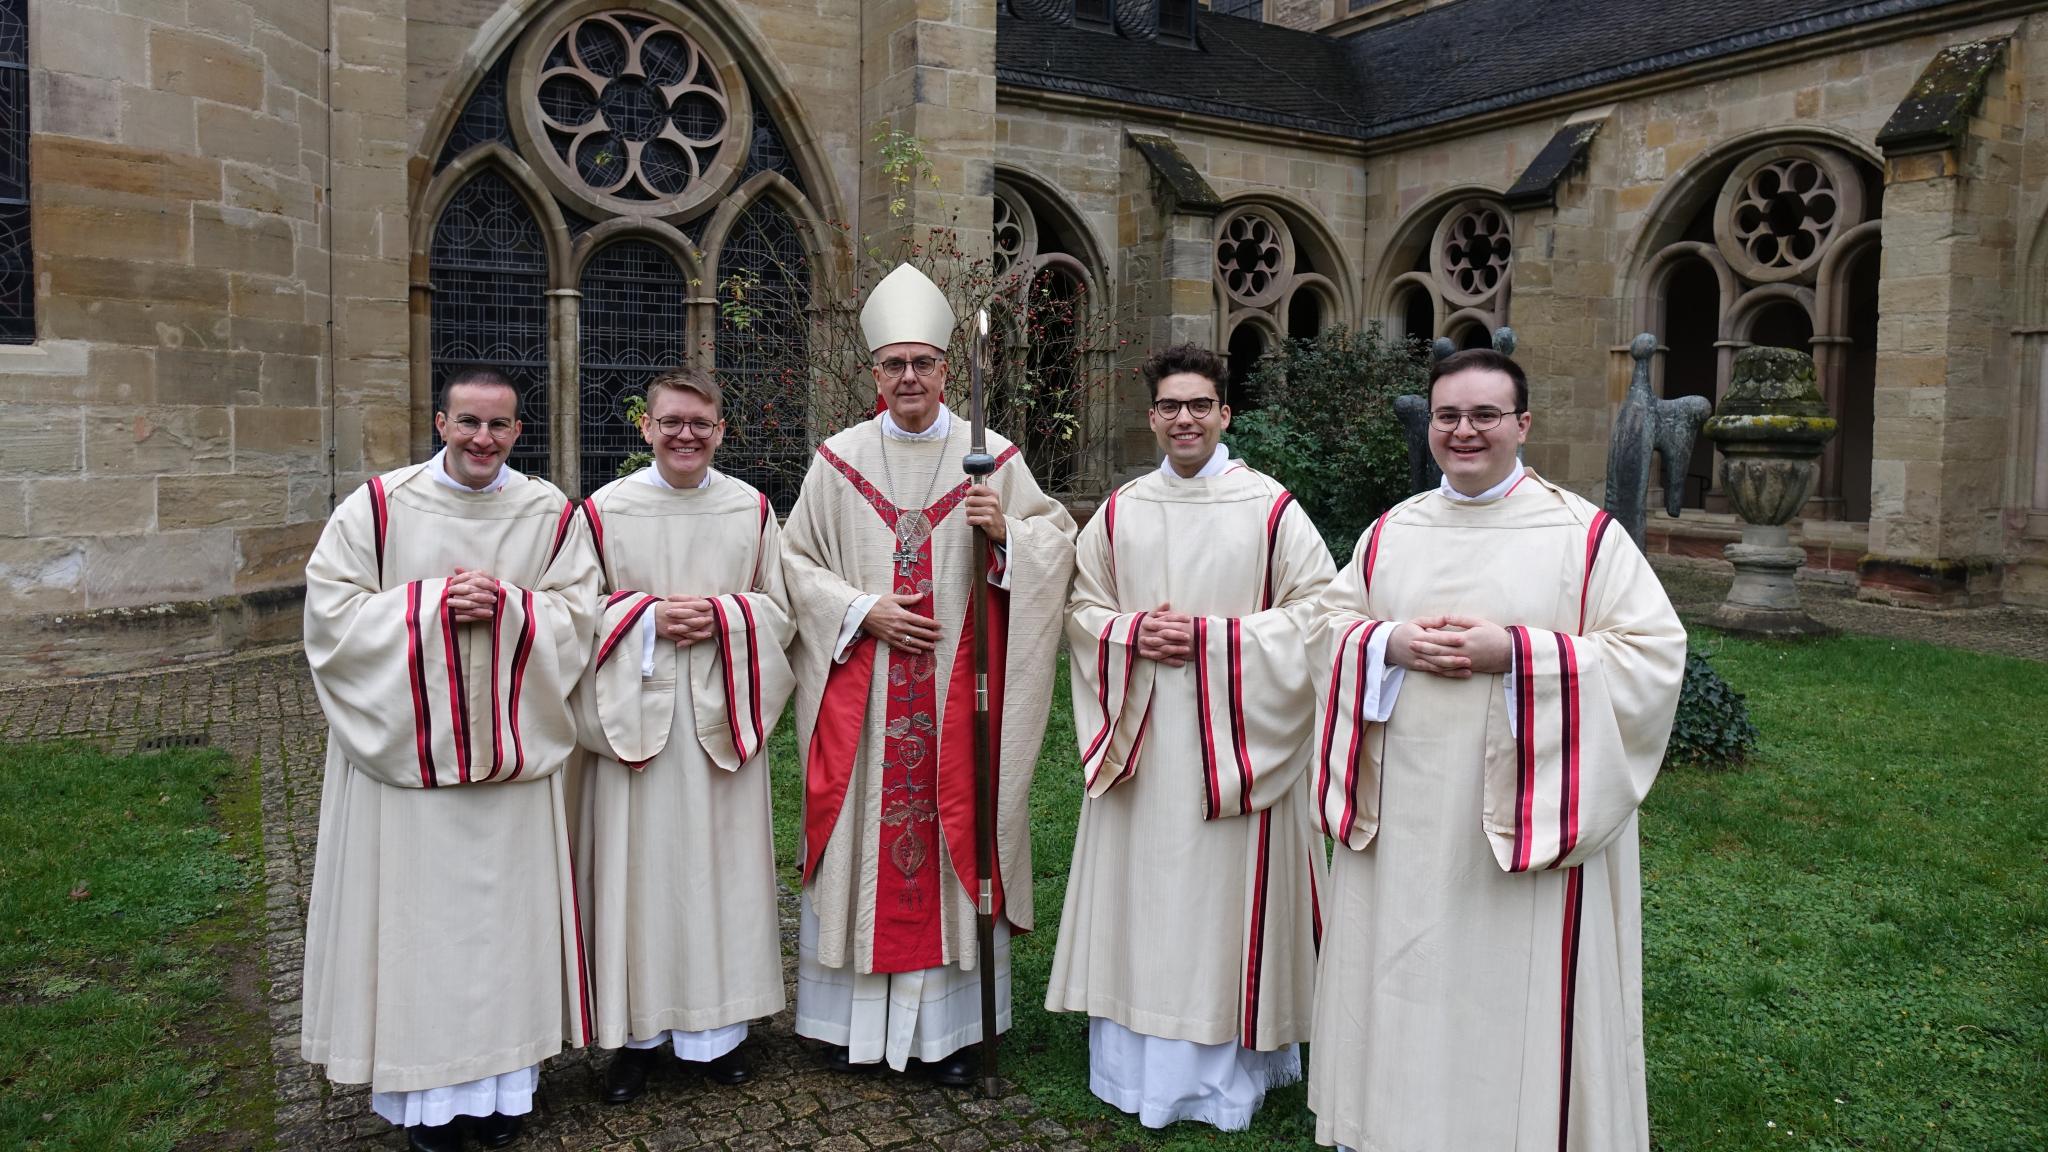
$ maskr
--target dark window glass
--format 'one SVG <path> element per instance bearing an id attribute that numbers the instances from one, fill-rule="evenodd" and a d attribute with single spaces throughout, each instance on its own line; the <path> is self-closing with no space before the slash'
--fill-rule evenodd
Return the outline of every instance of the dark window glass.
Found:
<path id="1" fill-rule="evenodd" d="M 33 265 L 29 213 L 29 99 L 26 0 L 0 0 L 0 343 L 28 344 L 35 340 Z"/>
<path id="2" fill-rule="evenodd" d="M 1111 25 L 1113 18 L 1111 0 L 1075 0 L 1075 19 L 1078 24 L 1106 27 Z"/>
<path id="3" fill-rule="evenodd" d="M 681 269 L 666 252 L 646 240 L 628 240 L 606 246 L 592 257 L 582 274 L 580 307 L 579 436 L 582 495 L 588 495 L 615 479 L 626 455 L 646 448 L 637 430 L 624 421 L 628 400 L 643 393 L 646 382 L 655 374 L 683 366 L 686 348 L 685 292 Z"/>
<path id="4" fill-rule="evenodd" d="M 720 467 L 765 491 L 778 509 L 787 510 L 793 502 L 811 454 L 808 429 L 810 391 L 816 375 L 810 362 L 809 340 L 811 280 L 807 251 L 797 224 L 782 206 L 760 199 L 741 213 L 719 253 L 715 350 L 716 367 L 723 391 L 728 434 L 719 456 Z"/>
<path id="5" fill-rule="evenodd" d="M 546 255 L 538 222 L 514 188 L 499 174 L 486 168 L 455 193 L 437 221 L 430 253 L 432 370 L 436 392 L 452 370 L 467 365 L 483 364 L 502 370 L 520 390 L 523 429 L 508 464 L 532 476 L 550 477 L 546 285 Z"/>
<path id="6" fill-rule="evenodd" d="M 1196 6 L 1193 0 L 1161 0 L 1159 11 L 1159 28 L 1161 36 L 1171 40 L 1190 42 L 1195 38 L 1195 16 Z"/>

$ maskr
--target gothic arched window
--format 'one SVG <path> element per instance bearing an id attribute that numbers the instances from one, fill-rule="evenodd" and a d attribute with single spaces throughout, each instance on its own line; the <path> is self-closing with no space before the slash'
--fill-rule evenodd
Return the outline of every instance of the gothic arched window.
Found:
<path id="1" fill-rule="evenodd" d="M 433 382 L 437 391 L 451 370 L 471 363 L 496 367 L 513 380 L 520 393 L 523 430 L 509 461 L 511 468 L 544 477 L 550 472 L 546 285 L 547 263 L 540 227 L 531 210 L 510 184 L 495 171 L 486 169 L 467 182 L 450 200 L 434 227 L 430 265 L 433 290 L 431 313 Z"/>
<path id="2" fill-rule="evenodd" d="M 684 308 L 684 278 L 674 258 L 650 241 L 630 239 L 608 245 L 591 256 L 580 281 L 579 437 L 582 492 L 589 494 L 615 478 L 626 456 L 644 447 L 640 435 L 623 420 L 629 398 L 641 393 L 652 374 L 683 364 L 686 352 L 686 318 Z"/>
<path id="3" fill-rule="evenodd" d="M 718 316 L 715 341 L 715 366 L 725 390 L 725 414 L 731 428 L 721 456 L 727 470 L 766 492 L 778 508 L 787 509 L 794 500 L 810 455 L 808 419 L 812 373 L 809 342 L 811 270 L 803 238 L 790 214 L 773 201 L 756 200 L 735 221 L 718 256 Z"/>
<path id="4" fill-rule="evenodd" d="M 29 138 L 30 118 L 26 0 L 0 0 L 0 343 L 31 343 L 35 340 L 33 268 L 29 220 Z"/>

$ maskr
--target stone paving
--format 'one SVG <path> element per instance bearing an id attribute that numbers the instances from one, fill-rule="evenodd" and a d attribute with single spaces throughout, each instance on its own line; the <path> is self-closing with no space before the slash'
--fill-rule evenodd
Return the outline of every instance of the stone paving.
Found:
<path id="1" fill-rule="evenodd" d="M 165 671 L 55 683 L 0 691 L 0 740 L 83 738 L 122 753 L 153 744 L 205 743 L 261 762 L 266 894 L 265 965 L 269 983 L 280 1148 L 350 1150 L 403 1148 L 403 1136 L 370 1111 L 365 1090 L 331 1085 L 296 1053 L 305 902 L 310 883 L 322 772 L 324 726 L 300 651 L 294 646 Z M 757 1078 L 739 1089 L 719 1089 L 678 1068 L 656 1077 L 646 1098 L 629 1106 L 596 1103 L 598 1061 L 586 1053 L 568 1053 L 548 1063 L 522 1148 L 568 1152 L 806 1149 L 835 1152 L 891 1148 L 972 1152 L 989 1147 L 1070 1151 L 1087 1146 L 1076 1134 L 1040 1114 L 1024 1093 L 988 1102 L 967 1091 L 938 1089 L 917 1076 L 830 1073 L 793 1033 L 790 1010 L 754 1028 L 748 1047 Z M 1801 587 L 1810 612 L 1845 631 L 1889 635 L 2048 661 L 2048 611 L 2012 607 L 1936 613 L 1858 603 L 1842 586 L 1810 582 Z M 1689 618 L 1703 615 L 1727 589 L 1726 571 L 1674 560 L 1657 565 L 1674 601 Z M 794 901 L 784 899 L 785 941 L 794 940 Z M 793 982 L 793 957 L 786 957 L 785 977 Z"/>
<path id="2" fill-rule="evenodd" d="M 371 1111 L 365 1089 L 333 1085 L 297 1055 L 305 899 L 310 888 L 324 753 L 324 726 L 301 652 L 295 646 L 166 671 L 0 690 L 0 742 L 66 738 L 93 741 L 121 754 L 148 745 L 203 743 L 261 762 L 266 895 L 264 963 L 269 986 L 279 1148 L 327 1151 L 404 1148 L 403 1134 Z M 569 1052 L 545 1066 L 537 1107 L 517 1148 L 561 1152 L 662 1152 L 691 1149 L 755 1152 L 776 1149 L 858 1152 L 865 1149 L 934 1149 L 955 1152 L 1002 1148 L 1071 1152 L 1087 1145 L 1020 1094 L 989 1102 L 966 1090 L 939 1089 L 918 1075 L 834 1073 L 824 1068 L 810 1046 L 794 1037 L 790 1010 L 754 1027 L 747 1046 L 757 1077 L 738 1089 L 718 1088 L 676 1066 L 655 1075 L 647 1095 L 632 1105 L 608 1106 L 595 1101 L 601 1057 Z M 786 952 L 794 949 L 795 903 L 784 899 Z M 794 952 L 784 963 L 793 1002 Z"/>

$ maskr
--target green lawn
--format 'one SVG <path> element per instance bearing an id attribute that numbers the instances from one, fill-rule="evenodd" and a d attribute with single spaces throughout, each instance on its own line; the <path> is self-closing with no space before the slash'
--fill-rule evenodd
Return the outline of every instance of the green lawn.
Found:
<path id="1" fill-rule="evenodd" d="M 1666 774 L 1643 812 L 1647 1053 L 1653 1139 L 1660 1152 L 1801 1148 L 1982 1152 L 2048 1149 L 2048 754 L 2048 666 L 1903 642 L 1851 637 L 1793 647 L 1745 643 L 1702 632 L 1694 639 L 1749 702 L 1763 738 L 1759 757 L 1739 772 Z M 1042 1010 L 1080 798 L 1064 671 L 1033 795 L 1038 929 L 1015 945 L 1016 1027 L 1005 1046 L 1006 1074 L 1026 1087 L 1047 1113 L 1111 1149 L 1257 1148 L 1307 1144 L 1313 1129 L 1301 1086 L 1273 1093 L 1252 1131 L 1228 1136 L 1188 1124 L 1152 1133 L 1098 1101 L 1087 1090 L 1085 1019 Z M 778 749 L 778 838 L 792 856 L 800 788 L 787 733 Z"/>
<path id="2" fill-rule="evenodd" d="M 261 911 L 259 818 L 256 779 L 220 753 L 185 750 L 116 758 L 71 744 L 0 747 L 0 1149 L 88 1151 L 239 1147 L 265 1143 L 271 1107 L 258 949 Z"/>

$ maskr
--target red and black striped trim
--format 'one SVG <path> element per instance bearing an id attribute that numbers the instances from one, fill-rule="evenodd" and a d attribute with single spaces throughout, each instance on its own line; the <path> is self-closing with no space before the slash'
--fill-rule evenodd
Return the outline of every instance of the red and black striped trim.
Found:
<path id="1" fill-rule="evenodd" d="M 1562 945 L 1562 998 L 1560 1044 L 1560 1085 L 1557 1152 L 1568 1152 L 1570 1111 L 1572 1084 L 1576 989 L 1583 917 L 1584 889 L 1582 868 L 1575 867 L 1567 872 Z"/>
<path id="2" fill-rule="evenodd" d="M 509 690 L 508 711 L 508 727 L 513 740 L 514 756 L 513 767 L 506 780 L 517 780 L 522 773 L 524 764 L 523 747 L 519 724 L 519 707 L 524 674 L 534 643 L 536 627 L 536 611 L 533 591 L 521 588 L 519 592 L 522 598 L 523 618 L 521 632 L 515 644 Z"/>
<path id="3" fill-rule="evenodd" d="M 1204 802 L 1205 820 L 1215 820 L 1221 813 L 1220 779 L 1214 740 L 1214 726 L 1209 693 L 1209 673 L 1207 657 L 1208 622 L 1205 617 L 1194 617 L 1192 622 L 1198 708 L 1199 743 L 1205 787 Z"/>
<path id="4" fill-rule="evenodd" d="M 554 534 L 549 556 L 550 565 L 557 558 L 566 541 L 567 536 L 577 510 L 578 501 L 572 499 L 567 502 L 560 513 Z"/>
<path id="5" fill-rule="evenodd" d="M 382 584 L 389 520 L 387 493 L 381 476 L 372 476 L 368 483 L 373 521 L 374 545 L 379 588 Z"/>
<path id="6" fill-rule="evenodd" d="M 1597 558 L 1599 554 L 1608 528 L 1613 522 L 1613 517 L 1603 509 L 1595 512 L 1589 526 L 1580 604 L 1579 624 L 1576 633 L 1580 635 L 1584 634 L 1589 605 L 1590 588 Z"/>
<path id="7" fill-rule="evenodd" d="M 760 522 L 757 533 L 757 549 L 753 571 L 748 586 L 749 590 L 759 590 L 761 570 L 767 548 L 766 529 L 773 516 L 772 506 L 766 493 L 758 493 Z"/>
<path id="8" fill-rule="evenodd" d="M 1362 585 L 1369 595 L 1382 533 L 1385 521 L 1385 513 L 1372 524 L 1361 570 Z"/>
<path id="9" fill-rule="evenodd" d="M 455 612 L 450 601 L 448 585 L 444 585 L 439 610 L 444 652 L 448 670 L 452 735 L 459 783 L 470 783 L 469 724 L 468 705 L 462 655 L 458 641 Z"/>
<path id="10" fill-rule="evenodd" d="M 1323 932 L 1323 921 L 1321 913 L 1319 888 L 1316 880 L 1315 855 L 1319 850 L 1319 846 L 1311 842 L 1307 849 L 1309 855 L 1308 878 L 1311 909 L 1312 946 L 1319 955 Z"/>
<path id="11" fill-rule="evenodd" d="M 502 625 L 505 614 L 501 588 L 500 603 L 491 620 L 491 660 L 490 679 L 492 762 L 486 781 L 494 779 L 502 768 L 504 760 L 503 749 L 501 697 L 499 687 L 501 683 L 500 677 L 502 638 Z"/>
<path id="12" fill-rule="evenodd" d="M 745 741 L 746 735 L 739 721 L 740 702 L 732 664 L 734 655 L 731 649 L 729 623 L 724 607 L 717 597 L 708 600 L 718 628 L 720 660 L 725 682 L 727 723 L 739 762 L 742 766 L 750 757 Z"/>
<path id="13" fill-rule="evenodd" d="M 1115 535 L 1117 500 L 1123 489 L 1119 488 L 1111 491 L 1101 511 L 1104 521 L 1105 543 L 1112 590 L 1114 590 L 1116 580 Z"/>
<path id="14" fill-rule="evenodd" d="M 1526 627 L 1517 625 L 1507 628 L 1511 642 L 1511 658 L 1515 674 L 1516 753 L 1517 773 L 1515 811 L 1515 842 L 1510 872 L 1524 872 L 1530 868 L 1534 830 L 1533 808 L 1535 797 L 1536 757 L 1536 735 L 1534 731 L 1534 672 L 1531 639 Z"/>
<path id="15" fill-rule="evenodd" d="M 575 875 L 575 851 L 569 852 L 570 887 L 577 971 L 576 977 L 582 1045 L 588 1046 L 594 1037 L 591 1002 L 592 979 L 585 956 L 584 937 L 581 923 L 579 890 Z"/>
<path id="16" fill-rule="evenodd" d="M 1326 805 L 1333 775 L 1332 754 L 1345 661 L 1343 654 L 1353 634 L 1370 622 L 1361 620 L 1352 623 L 1346 630 L 1337 646 L 1324 713 L 1323 733 L 1319 761 L 1319 770 L 1316 790 L 1317 816 L 1325 835 L 1337 835 L 1331 827 Z"/>
<path id="17" fill-rule="evenodd" d="M 761 707 L 761 669 L 756 622 L 749 602 L 744 595 L 734 597 L 746 625 L 746 643 L 749 673 L 751 722 L 757 751 L 765 746 L 765 729 Z"/>
<path id="18" fill-rule="evenodd" d="M 1352 701 L 1353 731 L 1348 752 L 1344 788 L 1345 799 L 1340 825 L 1333 835 L 1349 848 L 1358 805 L 1357 794 L 1358 781 L 1364 754 L 1364 740 L 1367 724 L 1362 718 L 1368 681 L 1368 661 L 1372 631 L 1380 626 L 1381 621 L 1368 621 L 1368 633 L 1360 639 Z"/>
<path id="19" fill-rule="evenodd" d="M 1245 969 L 1244 1014 L 1240 1042 L 1246 1049 L 1255 1049 L 1257 1044 L 1257 1026 L 1261 1003 L 1264 953 L 1266 949 L 1267 908 L 1270 883 L 1271 845 L 1270 829 L 1272 813 L 1270 807 L 1259 814 L 1258 842 Z"/>
<path id="20" fill-rule="evenodd" d="M 432 750 L 431 723 L 431 707 L 427 691 L 420 619 L 423 586 L 419 580 L 406 584 L 406 606 L 405 619 L 409 678 L 415 721 L 415 739 L 422 788 L 436 788 L 437 782 Z"/>
<path id="21" fill-rule="evenodd" d="M 605 548 L 603 522 L 596 508 L 594 500 L 584 500 L 579 502 L 572 501 L 572 507 L 580 507 L 590 527 L 594 549 L 600 564 L 601 573 L 606 583 L 610 583 L 608 558 Z"/>
<path id="22" fill-rule="evenodd" d="M 1266 565 L 1261 606 L 1262 610 L 1272 607 L 1274 598 L 1274 577 L 1279 527 L 1285 512 L 1295 501 L 1291 494 L 1283 489 L 1275 499 L 1269 515 L 1266 534 Z"/>
<path id="23" fill-rule="evenodd" d="M 1239 815 L 1252 812 L 1253 771 L 1248 751 L 1242 689 L 1243 685 L 1240 619 L 1232 618 L 1226 621 L 1227 680 L 1229 716 L 1233 746 L 1240 783 Z"/>
<path id="24" fill-rule="evenodd" d="M 650 594 L 641 594 L 642 598 L 631 607 L 602 643 L 598 652 L 594 668 L 602 668 L 615 650 L 626 633 L 630 631 L 651 606 L 659 602 L 660 598 Z"/>
<path id="25" fill-rule="evenodd" d="M 1558 647 L 1560 688 L 1562 697 L 1561 748 L 1563 758 L 1560 807 L 1561 833 L 1558 857 L 1551 867 L 1559 867 L 1575 848 L 1579 835 L 1579 799 L 1581 768 L 1579 697 L 1580 689 L 1578 663 L 1573 641 L 1563 633 L 1553 633 Z"/>

